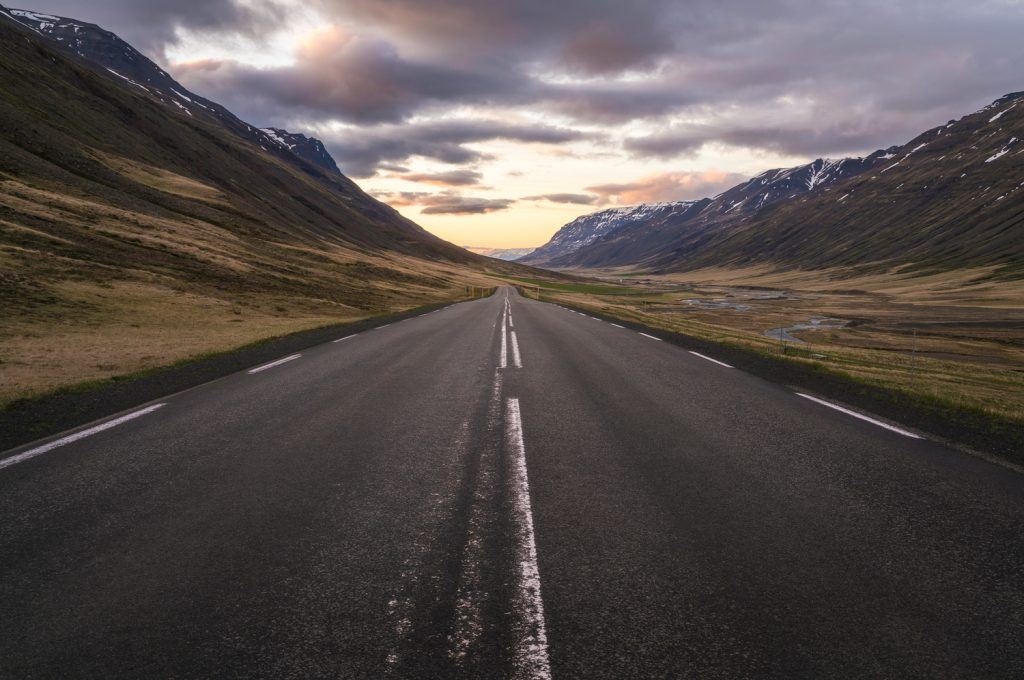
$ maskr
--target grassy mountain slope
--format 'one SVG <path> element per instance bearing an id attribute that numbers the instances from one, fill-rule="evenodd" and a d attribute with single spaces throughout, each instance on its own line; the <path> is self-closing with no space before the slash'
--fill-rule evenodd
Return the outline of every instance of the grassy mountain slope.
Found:
<path id="1" fill-rule="evenodd" d="M 777 203 L 792 201 L 843 181 L 870 169 L 885 158 L 887 152 L 879 151 L 865 158 L 833 160 L 819 159 L 801 166 L 769 170 L 714 197 L 693 201 L 644 204 L 623 208 L 613 208 L 580 217 L 566 225 L 545 245 L 523 258 L 523 262 L 558 267 L 602 267 L 622 265 L 630 266 L 656 258 L 673 248 L 683 233 L 690 236 L 716 230 L 725 225 L 741 222 Z"/>
<path id="2" fill-rule="evenodd" d="M 189 116 L 217 123 L 236 135 L 283 159 L 315 173 L 314 168 L 305 168 L 306 163 L 328 171 L 327 177 L 340 181 L 342 186 L 347 186 L 337 165 L 319 140 L 276 128 L 259 129 L 241 120 L 226 108 L 187 89 L 151 60 L 113 33 L 95 24 L 76 19 L 17 9 L 8 9 L 0 6 L 0 20 L 5 19 L 10 23 L 28 28 L 32 33 L 48 38 L 48 45 L 114 83 L 137 94 L 142 93 L 177 112 L 184 112 Z"/>
<path id="3" fill-rule="evenodd" d="M 347 178 L 245 140 L 216 121 L 169 107 L 138 88 L 124 86 L 47 44 L 46 38 L 0 20 L 0 303 L 0 403 L 75 382 L 134 371 L 300 329 L 462 296 L 469 285 L 487 285 L 489 273 L 522 268 L 473 255 L 435 237 L 363 192 Z"/>
<path id="4" fill-rule="evenodd" d="M 648 263 L 655 268 L 677 270 L 716 265 L 743 266 L 762 262 L 797 268 L 906 266 L 919 271 L 936 271 L 975 267 L 995 267 L 995 278 L 1024 277 L 1024 140 L 1024 92 L 1003 97 L 982 110 L 926 132 L 901 147 L 890 150 L 886 161 L 859 175 L 796 200 L 777 203 L 749 219 L 721 225 L 710 233 L 683 234 L 672 249 Z"/>
<path id="5" fill-rule="evenodd" d="M 620 220 L 592 238 L 574 232 L 591 222 L 604 224 L 605 211 L 584 216 L 566 225 L 550 242 L 522 260 L 531 264 L 557 268 L 623 268 L 665 273 L 713 267 L 743 268 L 763 265 L 781 270 L 843 268 L 870 271 L 900 269 L 926 272 L 988 267 L 994 278 L 1021 278 L 1024 268 L 1024 92 L 1003 97 L 982 110 L 926 132 L 906 144 L 875 153 L 863 159 L 819 161 L 795 168 L 768 171 L 713 198 L 696 203 L 699 209 L 666 211 L 654 205 L 615 210 L 645 213 L 642 219 Z"/>

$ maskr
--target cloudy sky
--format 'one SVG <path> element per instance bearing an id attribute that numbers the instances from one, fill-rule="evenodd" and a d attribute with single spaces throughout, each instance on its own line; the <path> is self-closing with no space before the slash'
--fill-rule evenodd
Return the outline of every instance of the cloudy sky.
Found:
<path id="1" fill-rule="evenodd" d="M 148 54 L 192 90 L 224 104 L 250 123 L 279 126 L 321 137 L 346 174 L 441 237 L 466 246 L 517 247 L 540 245 L 567 220 L 598 207 L 709 196 L 765 169 L 798 164 L 822 156 L 858 155 L 908 140 L 921 131 L 979 108 L 1005 93 L 1024 89 L 1024 0 L 146 0 L 42 0 L 31 8 L 100 23 Z"/>

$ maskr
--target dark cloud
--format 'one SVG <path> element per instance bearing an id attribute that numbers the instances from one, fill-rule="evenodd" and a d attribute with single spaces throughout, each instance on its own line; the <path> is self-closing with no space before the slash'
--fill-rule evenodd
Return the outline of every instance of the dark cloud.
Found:
<path id="1" fill-rule="evenodd" d="M 554 2 L 547 0 L 434 0 L 318 0 L 321 7 L 343 18 L 367 24 L 423 51 L 442 54 L 459 62 L 471 58 L 495 65 L 538 63 L 588 74 L 606 74 L 647 67 L 672 49 L 675 36 L 673 21 L 666 20 L 677 12 L 673 0 L 561 0 Z"/>
<path id="2" fill-rule="evenodd" d="M 482 174 L 476 171 L 463 169 L 432 173 L 408 173 L 400 175 L 401 179 L 413 182 L 443 186 L 471 186 L 478 185 L 482 178 Z"/>
<path id="3" fill-rule="evenodd" d="M 378 165 L 378 169 L 398 174 L 410 173 L 411 169 L 406 166 L 396 164 L 386 163 L 382 163 Z"/>
<path id="4" fill-rule="evenodd" d="M 553 193 L 541 195 L 524 197 L 520 200 L 541 201 L 547 201 L 556 203 L 586 205 L 594 204 L 600 197 L 595 195 L 571 193 Z"/>
<path id="5" fill-rule="evenodd" d="M 832 154 L 842 155 L 885 146 L 887 137 L 865 120 L 839 120 L 835 121 L 810 121 L 798 126 L 748 126 L 742 123 L 695 126 L 685 126 L 650 136 L 626 139 L 622 145 L 632 156 L 663 159 L 692 156 L 707 144 L 714 143 L 799 156 L 814 155 L 824 156 Z M 923 127 L 906 132 L 907 136 L 923 131 Z"/>
<path id="6" fill-rule="evenodd" d="M 808 156 L 865 151 L 907 140 L 917 132 L 971 110 L 1021 86 L 1020 64 L 1024 62 L 1024 4 L 1016 0 L 859 0 L 559 0 L 309 0 L 301 5 L 323 13 L 325 29 L 306 40 L 290 66 L 258 69 L 223 60 L 176 66 L 171 70 L 189 86 L 260 124 L 342 121 L 362 126 L 364 131 L 339 134 L 331 151 L 348 158 L 346 170 L 371 175 L 379 165 L 421 156 L 456 164 L 481 162 L 482 155 L 465 144 L 501 137 L 472 135 L 438 139 L 421 134 L 423 118 L 458 110 L 528 110 L 564 116 L 569 124 L 618 136 L 621 123 L 639 120 L 664 127 L 661 133 L 625 141 L 627 152 L 641 157 L 683 156 L 710 142 Z M 296 0 L 98 0 L 88 3 L 52 0 L 37 9 L 99 22 L 154 55 L 182 28 L 210 32 L 218 37 L 266 34 L 301 4 Z M 562 136 L 548 143 L 558 144 L 581 138 Z M 680 126 L 680 121 L 704 121 L 701 125 Z M 398 124 L 413 122 L 408 134 Z"/>
<path id="7" fill-rule="evenodd" d="M 326 133 L 322 135 L 329 150 L 346 173 L 358 177 L 372 176 L 382 164 L 403 162 L 413 157 L 427 158 L 451 164 L 464 164 L 477 163 L 485 159 L 484 154 L 464 145 L 492 140 L 508 140 L 528 143 L 557 144 L 589 138 L 588 134 L 568 129 L 545 126 L 517 125 L 485 120 L 456 119 L 438 122 L 398 125 L 384 125 L 365 128 L 355 128 L 342 132 Z"/>
<path id="8" fill-rule="evenodd" d="M 32 4 L 30 9 L 95 23 L 118 34 L 122 38 L 151 57 L 162 58 L 164 47 L 177 41 L 176 31 L 182 28 L 200 31 L 255 36 L 280 24 L 286 13 L 284 0 L 263 0 L 252 4 L 235 0 L 91 0 L 87 4 L 77 0 L 44 0 L 38 4 Z"/>
<path id="9" fill-rule="evenodd" d="M 401 207 L 410 206 L 421 206 L 421 214 L 437 214 L 470 215 L 489 213 L 507 209 L 517 201 L 513 199 L 492 199 L 476 197 L 466 197 L 454 191 L 448 190 L 433 194 L 426 192 L 375 192 L 374 197 L 388 202 L 392 205 Z"/>
<path id="10" fill-rule="evenodd" d="M 516 202 L 511 199 L 493 199 L 466 197 L 459 196 L 445 199 L 430 203 L 421 212 L 425 214 L 446 214 L 467 215 L 488 213 L 507 209 Z"/>
<path id="11" fill-rule="evenodd" d="M 174 71 L 185 85 L 212 98 L 230 100 L 244 94 L 249 108 L 256 106 L 302 113 L 316 117 L 331 117 L 359 123 L 398 122 L 430 104 L 479 101 L 502 97 L 511 85 L 508 74 L 503 78 L 481 72 L 402 58 L 394 46 L 382 40 L 352 33 L 337 27 L 329 27 L 306 39 L 297 53 L 294 65 L 274 68 L 257 68 L 232 61 L 206 61 L 179 65 Z"/>

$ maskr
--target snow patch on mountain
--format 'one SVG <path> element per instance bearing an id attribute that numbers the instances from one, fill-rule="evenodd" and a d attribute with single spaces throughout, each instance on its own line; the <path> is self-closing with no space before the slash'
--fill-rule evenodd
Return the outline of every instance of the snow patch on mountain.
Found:
<path id="1" fill-rule="evenodd" d="M 685 200 L 683 201 L 663 202 L 611 208 L 578 217 L 561 228 L 547 244 L 533 251 L 522 259 L 528 261 L 553 258 L 567 255 L 631 225 L 669 216 L 678 213 L 684 213 L 699 201 Z"/>

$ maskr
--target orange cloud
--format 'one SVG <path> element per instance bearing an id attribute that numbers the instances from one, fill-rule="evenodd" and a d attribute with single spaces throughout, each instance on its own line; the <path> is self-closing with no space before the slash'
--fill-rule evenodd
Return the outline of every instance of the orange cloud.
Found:
<path id="1" fill-rule="evenodd" d="M 742 181 L 745 176 L 714 169 L 698 172 L 667 172 L 655 174 L 627 183 L 610 183 L 585 187 L 587 191 L 600 195 L 599 205 L 610 204 L 629 205 L 641 203 L 695 199 L 712 196 Z"/>

